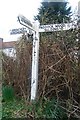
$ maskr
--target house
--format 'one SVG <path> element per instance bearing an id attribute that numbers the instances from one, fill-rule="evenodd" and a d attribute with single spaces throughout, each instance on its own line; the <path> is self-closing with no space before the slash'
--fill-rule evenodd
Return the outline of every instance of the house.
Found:
<path id="1" fill-rule="evenodd" d="M 14 49 L 16 41 L 4 42 L 3 43 L 3 38 L 0 38 L 0 49 L 5 53 L 7 53 L 5 54 L 11 57 L 13 57 L 15 53 L 15 49 Z"/>

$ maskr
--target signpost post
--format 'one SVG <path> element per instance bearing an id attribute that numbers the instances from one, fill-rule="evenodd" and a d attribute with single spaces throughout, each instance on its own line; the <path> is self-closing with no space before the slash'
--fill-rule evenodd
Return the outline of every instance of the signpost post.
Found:
<path id="1" fill-rule="evenodd" d="M 26 27 L 30 30 L 33 31 L 33 42 L 32 57 L 32 65 L 31 80 L 31 100 L 35 100 L 36 98 L 36 94 L 38 82 L 38 65 L 39 51 L 39 26 L 36 24 L 32 25 L 32 24 L 29 20 L 24 17 L 25 16 L 20 15 L 19 17 L 18 15 L 18 20 L 20 24 Z"/>
<path id="2" fill-rule="evenodd" d="M 57 24 L 43 25 L 39 26 L 39 25 L 34 23 L 33 25 L 27 18 L 26 19 L 23 15 L 19 15 L 18 18 L 19 23 L 27 28 L 31 31 L 33 31 L 33 43 L 32 58 L 32 66 L 31 81 L 31 100 L 35 100 L 36 99 L 36 95 L 38 83 L 38 66 L 39 52 L 39 32 L 49 32 L 58 31 L 65 30 L 74 29 L 76 26 L 76 24 L 70 23 L 66 24 L 68 23 L 64 24 L 66 23 L 62 24 Z M 26 31 L 26 29 L 23 30 L 19 29 L 21 30 L 16 30 L 17 31 L 18 32 L 14 32 L 15 30 L 15 29 L 12 29 L 14 30 L 10 33 L 13 34 L 21 33 L 21 31 L 24 32 L 22 31 Z"/>

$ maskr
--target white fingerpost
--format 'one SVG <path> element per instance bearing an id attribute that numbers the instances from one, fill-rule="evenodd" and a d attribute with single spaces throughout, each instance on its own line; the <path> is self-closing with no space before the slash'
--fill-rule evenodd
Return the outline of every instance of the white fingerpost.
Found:
<path id="1" fill-rule="evenodd" d="M 39 33 L 42 32 L 51 32 L 64 30 L 68 30 L 73 28 L 73 30 L 76 26 L 76 24 L 71 23 L 57 24 L 43 25 L 39 26 L 39 24 L 37 23 L 33 23 L 33 24 L 26 18 L 22 15 L 19 15 L 18 18 L 19 23 L 27 28 L 31 31 L 33 32 L 33 42 L 32 57 L 32 65 L 31 80 L 31 101 L 36 99 L 37 92 L 38 82 L 38 68 L 39 54 Z M 11 31 L 11 34 L 15 34 L 19 33 L 19 34 L 23 32 L 22 29 L 18 29 L 16 33 L 14 29 Z"/>
<path id="2" fill-rule="evenodd" d="M 34 29 L 36 30 L 34 35 L 33 38 L 33 45 L 32 58 L 32 69 L 31 82 L 31 100 L 35 100 L 36 98 L 37 91 L 38 83 L 38 68 L 39 54 L 39 25 L 38 24 L 34 24 Z"/>
<path id="3" fill-rule="evenodd" d="M 18 18 L 19 23 L 24 26 L 28 28 L 29 30 L 33 31 L 33 42 L 32 57 L 32 65 L 31 80 L 31 100 L 35 100 L 37 91 L 38 81 L 38 66 L 39 52 L 39 24 L 37 23 L 33 23 L 33 24 L 26 18 L 22 15 L 19 15 Z"/>

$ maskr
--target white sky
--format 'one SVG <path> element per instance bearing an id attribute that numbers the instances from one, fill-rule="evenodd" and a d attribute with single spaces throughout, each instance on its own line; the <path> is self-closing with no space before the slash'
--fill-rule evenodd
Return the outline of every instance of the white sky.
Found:
<path id="1" fill-rule="evenodd" d="M 10 35 L 10 34 L 9 30 L 15 28 L 19 28 L 24 27 L 20 25 L 17 21 L 17 16 L 20 14 L 24 15 L 25 17 L 32 21 L 33 21 L 33 16 L 37 14 L 38 11 L 37 10 L 38 7 L 39 9 L 40 3 L 42 0 L 0 0 L 0 37 L 4 39 L 4 41 L 9 41 L 16 40 L 16 39 L 18 35 Z M 74 9 L 77 4 L 79 0 L 68 0 L 71 4 L 73 7 Z"/>

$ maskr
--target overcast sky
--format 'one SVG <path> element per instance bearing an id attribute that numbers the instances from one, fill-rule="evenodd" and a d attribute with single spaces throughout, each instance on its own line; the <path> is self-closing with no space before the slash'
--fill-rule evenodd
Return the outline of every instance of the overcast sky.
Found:
<path id="1" fill-rule="evenodd" d="M 33 21 L 33 16 L 37 14 L 38 12 L 37 8 L 39 8 L 40 4 L 40 2 L 43 0 L 0 0 L 0 37 L 4 39 L 4 41 L 7 41 L 16 40 L 17 35 L 10 35 L 10 34 L 9 30 L 14 28 L 18 28 L 22 27 L 17 21 L 17 16 L 20 14 L 24 15 L 25 17 L 32 21 Z M 74 9 L 77 4 L 79 0 L 67 0 L 69 1 L 71 6 L 73 6 Z"/>

